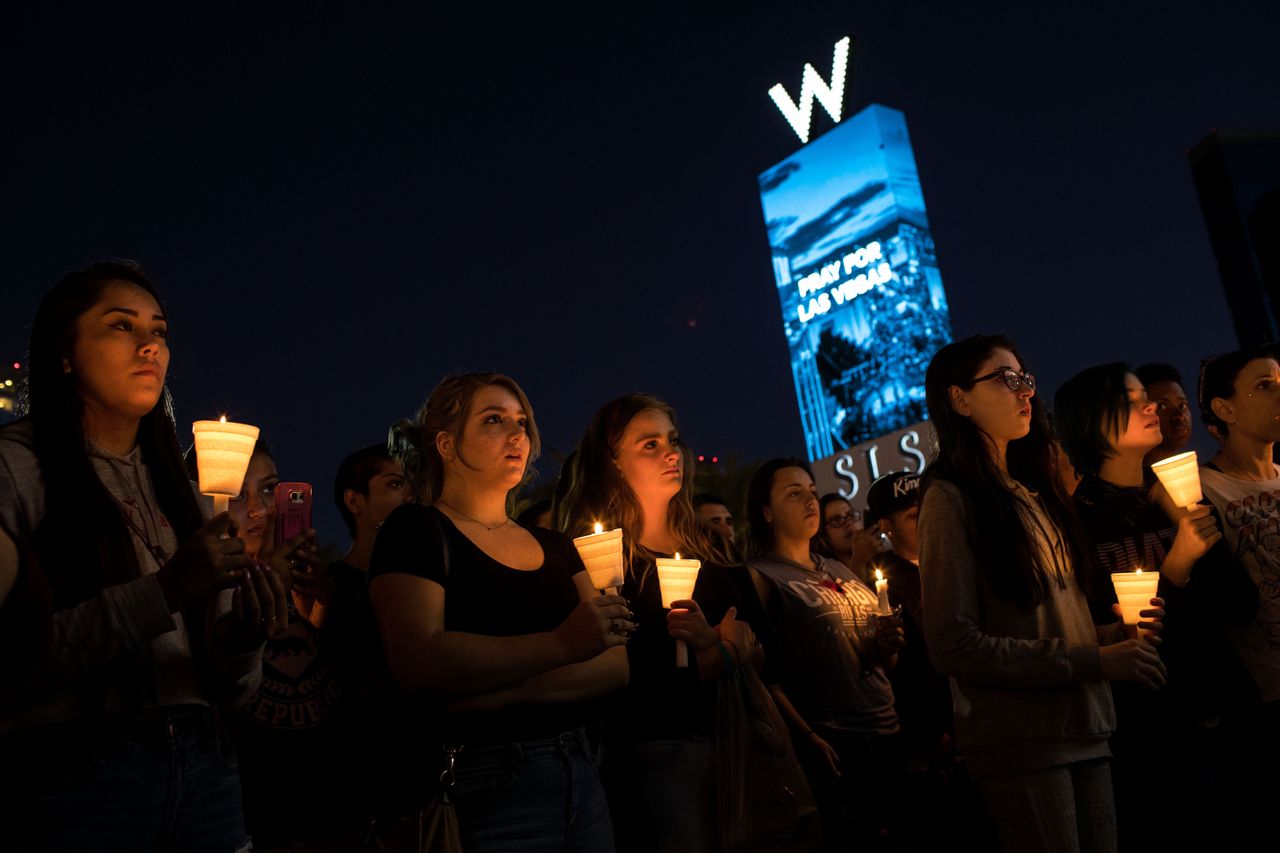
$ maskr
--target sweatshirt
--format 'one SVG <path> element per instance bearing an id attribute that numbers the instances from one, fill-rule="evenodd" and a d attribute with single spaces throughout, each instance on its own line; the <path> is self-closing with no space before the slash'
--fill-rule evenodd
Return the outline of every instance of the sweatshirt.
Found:
<path id="1" fill-rule="evenodd" d="M 923 500 L 919 525 L 926 642 L 936 669 L 951 678 L 956 736 L 974 778 L 1033 771 L 1110 756 L 1107 740 L 1116 725 L 1109 687 L 1102 681 L 1098 636 L 1058 529 L 1046 515 L 1037 496 L 1018 483 L 1009 481 L 1026 525 L 1043 556 L 1043 565 L 1056 567 L 1045 601 L 1027 610 L 994 593 L 975 556 L 966 531 L 966 502 L 958 486 L 940 479 L 929 486 Z"/>

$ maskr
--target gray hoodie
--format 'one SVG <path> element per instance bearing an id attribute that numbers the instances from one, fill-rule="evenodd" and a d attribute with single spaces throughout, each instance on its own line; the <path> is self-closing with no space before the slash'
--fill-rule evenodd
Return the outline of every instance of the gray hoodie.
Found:
<path id="1" fill-rule="evenodd" d="M 161 567 L 138 533 L 131 530 L 141 578 L 105 588 L 97 597 L 53 614 L 50 653 L 54 690 L 20 698 L 31 700 L 15 704 L 13 695 L 6 699 L 0 718 L 0 733 L 94 714 L 194 704 L 205 705 L 224 698 L 239 705 L 252 693 L 260 676 L 260 651 L 238 656 L 222 654 L 208 636 L 194 639 L 210 646 L 209 660 L 219 696 L 208 697 L 192 663 L 191 639 L 179 613 L 170 611 L 155 575 Z M 27 422 L 20 422 L 0 428 L 0 527 L 16 544 L 23 555 L 44 516 L 44 487 Z M 177 549 L 176 536 L 161 513 L 139 448 L 122 457 L 91 446 L 90 455 L 96 473 L 136 527 L 169 556 Z M 230 609 L 230 590 L 210 602 L 209 626 Z M 28 692 L 23 685 L 0 685 L 0 691 Z M 64 535 L 93 536 L 92 529 L 68 530 Z"/>
<path id="2" fill-rule="evenodd" d="M 1098 635 L 1060 535 L 1033 493 L 1011 481 L 1011 488 L 1021 501 L 1023 519 L 1046 558 L 1045 565 L 1054 566 L 1047 600 L 1027 611 L 994 593 L 975 558 L 966 534 L 964 499 L 956 485 L 936 480 L 925 493 L 919 521 L 925 631 L 930 656 L 937 670 L 951 677 L 957 739 L 975 778 L 1043 769 L 1111 755 L 1107 741 L 1116 724 L 1109 686 L 1102 681 Z"/>

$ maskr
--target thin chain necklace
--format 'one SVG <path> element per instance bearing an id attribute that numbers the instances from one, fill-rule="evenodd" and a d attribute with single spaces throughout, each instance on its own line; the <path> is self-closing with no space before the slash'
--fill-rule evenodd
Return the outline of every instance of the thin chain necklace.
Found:
<path id="1" fill-rule="evenodd" d="M 439 499 L 437 503 L 450 509 L 454 512 L 466 519 L 478 524 L 488 532 L 493 532 L 511 523 L 511 519 L 508 517 L 500 524 L 493 526 L 487 524 L 462 511 L 446 501 Z"/>

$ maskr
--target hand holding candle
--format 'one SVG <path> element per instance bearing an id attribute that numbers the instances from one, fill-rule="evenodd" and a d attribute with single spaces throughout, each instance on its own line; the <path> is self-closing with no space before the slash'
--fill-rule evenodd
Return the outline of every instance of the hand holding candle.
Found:
<path id="1" fill-rule="evenodd" d="M 198 466 L 199 492 L 214 497 L 214 515 L 227 511 L 229 499 L 239 495 L 259 432 L 258 427 L 226 421 L 225 415 L 217 421 L 197 421 L 192 425 Z"/>
<path id="2" fill-rule="evenodd" d="M 1133 572 L 1112 572 L 1111 577 L 1117 597 L 1123 623 L 1127 625 L 1137 625 L 1142 621 L 1141 612 L 1155 607 L 1151 602 L 1156 596 L 1160 572 L 1145 572 L 1140 568 Z M 1150 633 L 1139 628 L 1139 636 L 1144 639 Z"/>
<path id="3" fill-rule="evenodd" d="M 586 568 L 594 588 L 610 595 L 616 595 L 624 580 L 624 570 L 622 530 L 619 528 L 605 532 L 602 525 L 598 521 L 594 526 L 594 534 L 575 538 L 573 542 Z"/>
<path id="4" fill-rule="evenodd" d="M 884 578 L 883 573 L 880 569 L 875 569 L 875 585 L 877 596 L 877 611 L 879 615 L 886 616 L 892 615 L 892 607 L 889 600 L 888 593 L 888 580 Z"/>
<path id="5" fill-rule="evenodd" d="M 700 560 L 685 560 L 677 553 L 674 558 L 657 558 L 656 563 L 663 608 L 671 608 L 675 601 L 691 599 L 701 565 Z M 688 668 L 688 648 L 684 640 L 676 640 L 676 667 L 681 668 Z"/>

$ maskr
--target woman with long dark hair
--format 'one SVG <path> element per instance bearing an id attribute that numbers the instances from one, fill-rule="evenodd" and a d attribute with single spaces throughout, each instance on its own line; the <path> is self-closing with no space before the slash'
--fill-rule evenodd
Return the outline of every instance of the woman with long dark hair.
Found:
<path id="1" fill-rule="evenodd" d="M 238 778 L 232 756 L 212 706 L 243 701 L 255 686 L 262 642 L 275 631 L 283 584 L 271 571 L 250 570 L 226 513 L 206 521 L 180 455 L 165 379 L 169 363 L 168 319 L 148 278 L 134 262 L 101 262 L 66 276 L 41 300 L 32 329 L 24 418 L 0 430 L 0 619 L 5 640 L 0 709 L 0 803 L 6 838 L 16 849 L 173 850 L 229 851 L 246 845 Z"/>
<path id="2" fill-rule="evenodd" d="M 975 336 L 940 349 L 926 373 L 927 404 L 938 441 L 938 456 L 926 471 L 919 525 L 926 639 L 935 666 L 952 680 L 957 739 L 1007 850 L 1115 850 L 1116 835 L 1107 741 L 1116 723 L 1106 680 L 1133 681 L 1155 688 L 1164 684 L 1164 669 L 1152 645 L 1137 639 L 1121 640 L 1118 631 L 1095 629 L 1085 597 L 1089 564 L 1083 552 L 1083 539 L 1056 472 L 1055 458 L 1032 377 L 1011 341 L 999 336 Z"/>
<path id="3" fill-rule="evenodd" d="M 560 532 L 518 525 L 510 516 L 512 493 L 528 478 L 541 445 L 531 405 L 515 380 L 497 373 L 470 373 L 445 378 L 431 393 L 416 417 L 393 426 L 389 443 L 413 485 L 418 501 L 395 508 L 379 531 L 370 562 L 370 598 L 390 673 L 403 691 L 417 701 L 416 736 L 434 739 L 435 749 L 410 770 L 419 779 L 439 776 L 444 749 L 456 778 L 449 796 L 455 806 L 464 850 L 611 851 L 612 832 L 607 805 L 584 729 L 591 714 L 587 700 L 621 687 L 627 680 L 626 640 L 633 626 L 622 598 L 597 594 L 572 543 Z M 413 751 L 409 740 L 387 745 L 401 753 Z"/>
<path id="4" fill-rule="evenodd" d="M 1223 622 L 1246 625 L 1256 616 L 1257 595 L 1245 571 L 1222 542 L 1222 530 L 1207 503 L 1170 517 L 1153 499 L 1145 481 L 1147 457 L 1162 442 L 1160 416 L 1141 381 L 1123 362 L 1090 367 L 1064 382 L 1054 397 L 1056 433 L 1074 468 L 1083 476 L 1072 499 L 1087 539 L 1087 555 L 1093 564 L 1090 604 L 1096 625 L 1116 623 L 1116 596 L 1109 573 L 1142 570 L 1159 573 L 1158 593 L 1166 611 L 1159 653 L 1169 672 L 1167 688 L 1152 692 L 1131 684 L 1112 685 L 1118 726 L 1111 740 L 1120 843 L 1126 850 L 1143 843 L 1176 847 L 1193 839 L 1208 845 L 1227 837 L 1236 822 L 1222 820 L 1215 771 L 1221 757 L 1219 722 L 1235 696 L 1231 677 L 1242 669 L 1221 627 Z M 1165 806 L 1161 791 L 1149 783 L 1158 777 L 1203 806 L 1194 822 L 1149 820 Z M 1172 743 L 1185 744 L 1188 749 L 1169 750 Z"/>
<path id="5" fill-rule="evenodd" d="M 735 619 L 743 600 L 728 567 L 735 563 L 727 540 L 700 521 L 691 503 L 693 470 L 677 429 L 674 409 L 654 396 L 633 394 L 610 401 L 595 413 L 582 439 L 558 516 L 574 536 L 590 531 L 594 523 L 622 529 L 628 562 L 622 592 L 635 610 L 638 630 L 628 645 L 631 677 L 629 684 L 608 702 L 604 721 L 602 767 L 620 851 L 714 851 L 719 848 L 713 741 L 717 679 L 729 671 L 725 655 L 740 663 L 755 656 L 755 636 L 748 624 Z M 654 558 L 677 554 L 703 562 L 690 600 L 676 601 L 671 612 L 664 612 Z M 675 667 L 676 639 L 688 643 L 690 667 Z"/>

